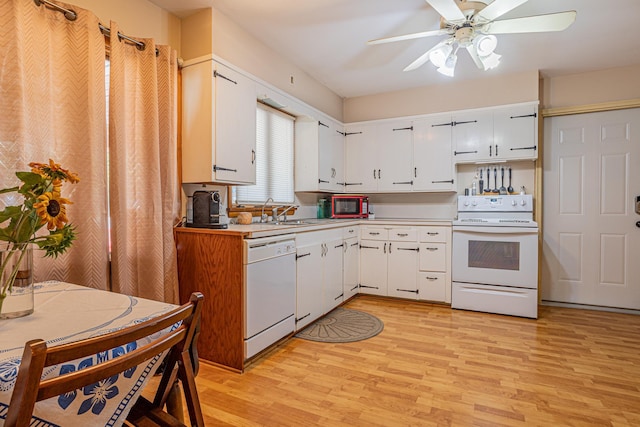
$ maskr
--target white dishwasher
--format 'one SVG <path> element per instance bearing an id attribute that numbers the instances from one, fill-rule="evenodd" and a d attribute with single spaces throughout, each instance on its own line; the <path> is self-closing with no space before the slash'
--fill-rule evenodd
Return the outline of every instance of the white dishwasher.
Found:
<path id="1" fill-rule="evenodd" d="M 244 240 L 245 296 L 244 356 L 245 360 L 255 355 L 280 339 L 295 331 L 296 287 L 296 266 L 295 261 L 296 247 L 293 233 L 277 236 Z"/>

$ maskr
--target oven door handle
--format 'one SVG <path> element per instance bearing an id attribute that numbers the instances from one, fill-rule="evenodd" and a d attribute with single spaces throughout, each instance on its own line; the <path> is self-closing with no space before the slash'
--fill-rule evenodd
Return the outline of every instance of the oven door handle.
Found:
<path id="1" fill-rule="evenodd" d="M 487 234 L 538 234 L 538 227 L 502 227 L 480 226 L 453 226 L 453 233 L 459 232 L 463 232 L 469 234 L 476 234 L 480 235 Z"/>

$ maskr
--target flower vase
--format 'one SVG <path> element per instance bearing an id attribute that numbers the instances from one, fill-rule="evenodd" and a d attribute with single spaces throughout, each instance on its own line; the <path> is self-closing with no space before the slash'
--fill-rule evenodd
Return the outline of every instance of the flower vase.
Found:
<path id="1" fill-rule="evenodd" d="M 33 248 L 29 244 L 27 248 L 14 250 L 6 249 L 0 250 L 0 319 L 10 319 L 25 316 L 34 312 L 33 262 Z"/>

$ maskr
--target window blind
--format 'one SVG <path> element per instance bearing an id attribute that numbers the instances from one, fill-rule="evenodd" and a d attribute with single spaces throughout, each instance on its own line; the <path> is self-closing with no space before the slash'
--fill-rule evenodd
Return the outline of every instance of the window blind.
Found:
<path id="1" fill-rule="evenodd" d="M 294 203 L 293 168 L 294 118 L 265 105 L 258 103 L 256 111 L 257 124 L 256 129 L 256 185 L 235 187 L 237 204 L 262 204 L 270 197 L 274 199 L 274 203 L 290 204 Z"/>

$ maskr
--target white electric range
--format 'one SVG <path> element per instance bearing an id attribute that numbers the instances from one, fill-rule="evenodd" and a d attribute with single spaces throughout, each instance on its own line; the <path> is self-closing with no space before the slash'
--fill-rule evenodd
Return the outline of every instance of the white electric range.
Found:
<path id="1" fill-rule="evenodd" d="M 458 219 L 453 222 L 452 281 L 452 308 L 526 317 L 537 318 L 538 294 L 538 225 L 533 219 L 533 199 L 531 195 L 496 195 L 486 196 L 458 196 Z"/>

